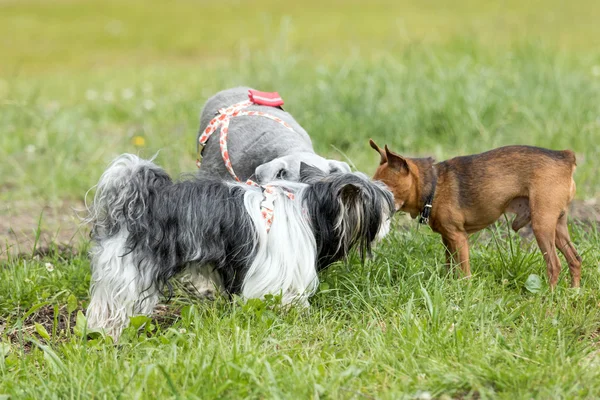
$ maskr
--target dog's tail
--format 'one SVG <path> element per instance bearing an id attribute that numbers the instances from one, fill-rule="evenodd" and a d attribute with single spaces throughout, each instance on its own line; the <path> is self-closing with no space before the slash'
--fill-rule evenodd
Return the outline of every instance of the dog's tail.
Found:
<path id="1" fill-rule="evenodd" d="M 143 222 L 146 211 L 147 203 L 157 188 L 171 184 L 172 180 L 163 169 L 159 167 L 150 160 L 144 160 L 133 154 L 123 154 L 115 159 L 103 174 L 98 182 L 93 203 L 89 211 L 88 221 L 92 223 L 92 238 L 97 240 L 114 236 L 125 226 L 129 232 L 134 234 L 144 229 Z"/>
<path id="2" fill-rule="evenodd" d="M 148 228 L 148 210 L 159 188 L 172 184 L 168 175 L 151 161 L 143 160 L 133 154 L 125 154 L 116 158 L 102 175 L 98 183 L 88 219 L 92 224 L 92 238 L 95 244 L 91 251 L 92 262 L 91 294 L 87 313 L 88 329 L 103 329 L 116 339 L 127 324 L 130 316 L 140 313 L 145 314 L 151 313 L 158 298 L 156 288 L 154 284 L 155 276 L 147 273 L 148 267 L 143 270 L 139 260 L 132 255 L 133 248 L 128 247 L 128 241 L 136 235 L 144 234 Z"/>
<path id="3" fill-rule="evenodd" d="M 576 184 L 573 176 L 577 167 L 576 156 L 575 152 L 567 149 L 562 151 L 566 160 L 567 160 L 571 167 L 571 181 L 569 193 L 569 203 L 574 199 L 576 191 Z"/>

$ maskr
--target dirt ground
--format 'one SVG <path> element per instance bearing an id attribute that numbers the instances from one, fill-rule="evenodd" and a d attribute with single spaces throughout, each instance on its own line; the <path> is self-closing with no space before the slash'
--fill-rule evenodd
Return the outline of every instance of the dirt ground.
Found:
<path id="1" fill-rule="evenodd" d="M 20 327 L 15 326 L 11 327 L 0 321 L 0 334 L 5 334 L 9 342 L 15 344 L 21 343 L 23 351 L 27 353 L 31 351 L 32 347 L 31 341 L 21 339 L 26 334 L 33 336 L 39 341 L 43 341 L 36 329 L 36 324 L 41 325 L 52 337 L 54 341 L 65 341 L 74 334 L 74 328 L 76 324 L 76 318 L 79 311 L 85 313 L 85 309 L 80 301 L 77 308 L 69 313 L 66 305 L 58 307 L 51 304 L 43 306 L 34 312 L 25 319 Z M 155 307 L 154 312 L 152 316 L 154 323 L 159 325 L 162 329 L 166 329 L 172 325 L 180 316 L 181 312 L 181 306 L 176 304 L 160 304 Z"/>
<path id="2" fill-rule="evenodd" d="M 82 202 L 70 201 L 62 201 L 61 203 L 52 205 L 33 202 L 0 202 L 0 259 L 6 258 L 9 254 L 13 256 L 20 255 L 33 255 L 35 246 L 35 253 L 40 254 L 46 253 L 54 245 L 63 251 L 71 249 L 75 251 L 81 242 L 87 240 L 89 232 L 88 227 L 83 224 L 82 219 L 86 215 L 85 206 Z"/>
<path id="3" fill-rule="evenodd" d="M 35 246 L 35 253 L 42 255 L 55 245 L 61 252 L 76 251 L 81 242 L 88 240 L 89 234 L 89 227 L 82 223 L 82 218 L 86 216 L 85 206 L 82 202 L 64 201 L 58 205 L 43 205 L 32 202 L 0 203 L 0 260 L 8 255 L 33 255 Z M 600 202 L 596 199 L 589 200 L 575 200 L 571 205 L 570 214 L 571 218 L 587 224 L 600 224 Z M 39 238 L 36 245 L 36 236 L 41 215 Z"/>

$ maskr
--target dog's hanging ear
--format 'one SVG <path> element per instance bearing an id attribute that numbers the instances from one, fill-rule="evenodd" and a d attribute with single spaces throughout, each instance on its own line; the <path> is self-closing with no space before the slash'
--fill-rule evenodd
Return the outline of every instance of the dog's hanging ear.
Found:
<path id="1" fill-rule="evenodd" d="M 254 176 L 257 182 L 260 184 L 271 182 L 277 179 L 285 179 L 285 175 L 288 166 L 283 160 L 279 158 L 258 166 L 255 170 Z"/>
<path id="2" fill-rule="evenodd" d="M 403 157 L 389 150 L 386 144 L 385 146 L 385 151 L 387 159 L 388 166 L 393 169 L 403 173 L 408 174 L 410 169 L 407 160 Z"/>
<path id="3" fill-rule="evenodd" d="M 354 184 L 347 184 L 342 187 L 339 193 L 342 201 L 344 204 L 350 204 L 354 205 L 356 203 L 356 199 L 360 196 L 361 188 Z"/>
<path id="4" fill-rule="evenodd" d="M 329 173 L 347 173 L 351 172 L 350 166 L 345 162 L 341 161 L 333 160 L 327 160 L 329 168 Z"/>
<path id="5" fill-rule="evenodd" d="M 380 154 L 380 165 L 383 165 L 386 161 L 387 163 L 387 157 L 385 152 L 371 139 L 369 139 L 370 146 Z"/>
<path id="6" fill-rule="evenodd" d="M 300 182 L 309 184 L 318 181 L 327 176 L 325 172 L 320 169 L 308 164 L 301 162 L 300 165 Z"/>

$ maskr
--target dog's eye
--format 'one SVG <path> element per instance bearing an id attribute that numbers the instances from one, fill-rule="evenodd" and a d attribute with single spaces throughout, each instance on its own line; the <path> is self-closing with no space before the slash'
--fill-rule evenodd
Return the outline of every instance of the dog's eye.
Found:
<path id="1" fill-rule="evenodd" d="M 279 170 L 276 176 L 277 179 L 285 179 L 286 174 L 286 170 L 284 169 L 280 169 L 282 170 Z"/>

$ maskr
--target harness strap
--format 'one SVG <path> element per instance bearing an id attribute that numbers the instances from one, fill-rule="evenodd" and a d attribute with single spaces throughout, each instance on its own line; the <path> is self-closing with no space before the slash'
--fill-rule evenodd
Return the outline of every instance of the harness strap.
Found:
<path id="1" fill-rule="evenodd" d="M 198 139 L 197 148 L 197 159 L 196 164 L 199 169 L 201 166 L 203 149 L 213 133 L 220 129 L 220 133 L 219 142 L 221 155 L 225 166 L 229 173 L 236 182 L 242 182 L 236 174 L 232 166 L 227 147 L 227 142 L 230 119 L 241 116 L 258 116 L 270 119 L 282 125 L 286 128 L 293 132 L 293 128 L 286 122 L 279 118 L 270 114 L 260 111 L 249 111 L 244 109 L 254 105 L 263 105 L 275 107 L 279 107 L 283 105 L 283 101 L 277 92 L 269 93 L 249 90 L 249 100 L 237 103 L 229 107 L 219 109 L 216 116 L 210 122 Z M 271 185 L 260 186 L 255 182 L 249 179 L 244 183 L 258 187 L 262 187 L 264 199 L 261 203 L 261 212 L 266 223 L 267 233 L 272 225 L 273 216 L 274 202 L 279 193 L 283 192 L 289 199 L 294 199 L 294 194 L 283 190 Z"/>
<path id="2" fill-rule="evenodd" d="M 277 197 L 282 193 L 286 195 L 290 200 L 294 200 L 295 197 L 294 194 L 272 185 L 266 185 L 262 187 L 264 199 L 261 203 L 261 211 L 262 215 L 265 220 L 267 233 L 269 232 L 273 221 L 274 213 L 274 202 Z"/>

